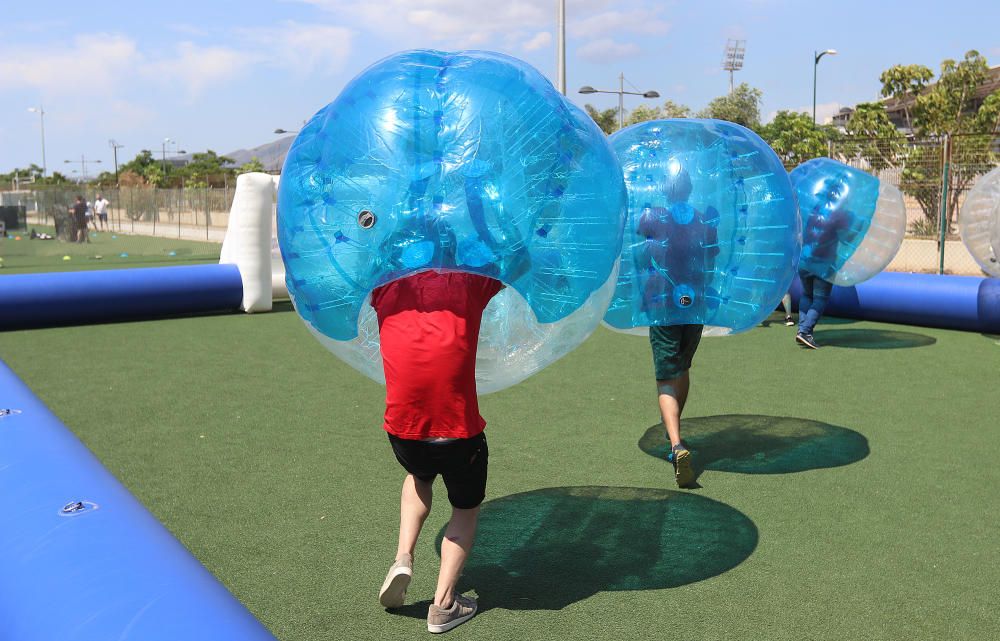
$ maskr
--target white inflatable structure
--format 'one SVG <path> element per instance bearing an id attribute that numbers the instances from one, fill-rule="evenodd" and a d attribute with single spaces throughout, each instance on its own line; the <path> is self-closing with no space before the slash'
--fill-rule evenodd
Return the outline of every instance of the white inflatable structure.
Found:
<path id="1" fill-rule="evenodd" d="M 984 272 L 994 277 L 1000 277 L 1000 166 L 979 179 L 967 196 L 960 212 L 959 225 L 962 239 L 968 250 Z"/>
<path id="2" fill-rule="evenodd" d="M 226 234 L 221 250 L 220 263 L 237 265 L 243 284 L 243 300 L 240 308 L 249 313 L 271 311 L 274 299 L 288 299 L 284 269 L 276 237 L 275 203 L 277 186 L 279 177 L 264 173 L 252 172 L 238 176 Z"/>

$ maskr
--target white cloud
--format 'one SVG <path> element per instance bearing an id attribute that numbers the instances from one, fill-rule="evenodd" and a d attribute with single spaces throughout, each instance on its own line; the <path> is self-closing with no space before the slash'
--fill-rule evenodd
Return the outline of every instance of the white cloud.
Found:
<path id="1" fill-rule="evenodd" d="M 522 48 L 527 51 L 533 51 L 549 45 L 552 41 L 552 37 L 550 33 L 546 31 L 547 32 L 540 32 L 527 41 L 523 43 Z"/>
<path id="2" fill-rule="evenodd" d="M 611 62 L 637 56 L 641 53 L 641 48 L 635 43 L 621 43 L 609 38 L 605 38 L 592 41 L 577 49 L 576 53 L 583 59 L 593 62 Z"/>
<path id="3" fill-rule="evenodd" d="M 429 42 L 451 49 L 479 47 L 504 39 L 513 32 L 534 33 L 554 25 L 556 18 L 555 5 L 527 0 L 510 0 L 492 5 L 487 10 L 483 4 L 466 0 L 383 0 L 377 3 L 366 0 L 298 0 L 327 11 L 339 18 L 346 17 L 370 31 L 392 39 L 402 48 L 409 46 L 425 46 Z"/>
<path id="4" fill-rule="evenodd" d="M 269 65 L 281 67 L 299 74 L 307 74 L 319 71 L 329 73 L 342 69 L 350 55 L 355 32 L 346 27 L 324 24 L 303 24 L 292 21 L 287 21 L 276 27 L 265 29 L 246 29 L 236 32 L 246 40 L 253 50 L 253 57 Z"/>
<path id="5" fill-rule="evenodd" d="M 184 88 L 190 97 L 197 96 L 206 88 L 217 82 L 224 82 L 244 71 L 254 60 L 254 56 L 232 48 L 219 46 L 205 47 L 186 41 L 179 43 L 176 47 L 174 55 L 162 58 L 143 67 L 142 72 L 149 77 L 155 79 L 162 78 Z"/>
<path id="6" fill-rule="evenodd" d="M 558 15 L 556 3 L 533 0 L 511 0 L 490 5 L 488 9 L 481 3 L 467 0 L 383 0 L 377 3 L 366 0 L 296 0 L 324 10 L 341 19 L 349 19 L 367 30 L 394 38 L 402 46 L 425 46 L 429 42 L 449 48 L 479 47 L 499 43 L 509 43 L 529 51 L 539 49 L 551 43 L 553 36 L 542 36 L 555 28 Z M 607 9 L 614 4 L 607 0 L 569 0 L 567 8 L 567 31 L 575 38 L 584 40 L 584 46 L 592 45 L 588 39 L 606 40 L 602 36 L 613 31 L 617 34 L 659 35 L 668 32 L 670 24 L 661 17 L 665 9 L 661 2 L 646 0 L 636 3 L 639 7 L 624 11 Z M 520 36 L 511 42 L 511 35 Z"/>
<path id="7" fill-rule="evenodd" d="M 192 37 L 205 37 L 209 35 L 209 32 L 204 28 L 200 26 L 187 23 L 174 23 L 172 24 L 165 25 L 166 28 L 177 33 Z"/>
<path id="8" fill-rule="evenodd" d="M 638 9 L 625 12 L 619 11 L 608 11 L 592 15 L 573 21 L 568 21 L 567 29 L 574 37 L 587 38 L 599 37 L 609 33 L 631 33 L 645 35 L 662 35 L 669 31 L 670 24 L 659 17 L 662 8 Z"/>
<path id="9" fill-rule="evenodd" d="M 47 94 L 65 94 L 116 86 L 118 79 L 142 59 L 135 42 L 124 36 L 113 34 L 91 34 L 86 36 L 77 36 L 68 47 L 39 46 L 35 47 L 19 46 L 0 49 L 0 85 L 10 88 L 29 87 L 37 89 Z"/>

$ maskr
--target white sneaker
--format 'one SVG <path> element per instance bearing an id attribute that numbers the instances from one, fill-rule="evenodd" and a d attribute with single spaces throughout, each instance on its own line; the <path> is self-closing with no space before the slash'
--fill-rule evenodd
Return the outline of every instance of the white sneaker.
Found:
<path id="1" fill-rule="evenodd" d="M 404 604 L 407 589 L 412 577 L 412 558 L 408 556 L 394 562 L 390 567 L 379 593 L 379 602 L 385 608 L 399 608 Z"/>

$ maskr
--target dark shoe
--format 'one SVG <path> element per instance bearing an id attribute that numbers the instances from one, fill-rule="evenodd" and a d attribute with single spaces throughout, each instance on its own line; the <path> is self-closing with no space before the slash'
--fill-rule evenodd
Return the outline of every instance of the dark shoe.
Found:
<path id="1" fill-rule="evenodd" d="M 675 481 L 678 487 L 685 488 L 690 486 L 694 480 L 694 473 L 691 465 L 692 460 L 690 451 L 682 444 L 673 446 L 668 454 L 667 459 L 673 465 L 675 477 Z"/>
<path id="2" fill-rule="evenodd" d="M 388 572 L 379 594 L 379 602 L 385 608 L 399 608 L 404 604 L 406 592 L 412 577 L 412 558 L 404 558 L 393 563 Z"/>
<path id="3" fill-rule="evenodd" d="M 474 599 L 461 595 L 455 595 L 453 603 L 447 610 L 431 603 L 428 610 L 427 625 L 428 631 L 432 633 L 442 633 L 452 629 L 472 618 L 477 612 L 477 603 Z"/>
<path id="4" fill-rule="evenodd" d="M 820 347 L 815 341 L 813 335 L 809 334 L 797 333 L 795 340 L 802 345 L 812 349 L 819 349 Z"/>
<path id="5" fill-rule="evenodd" d="M 796 324 L 795 323 L 791 315 L 787 315 L 785 318 L 785 326 L 793 326 Z"/>

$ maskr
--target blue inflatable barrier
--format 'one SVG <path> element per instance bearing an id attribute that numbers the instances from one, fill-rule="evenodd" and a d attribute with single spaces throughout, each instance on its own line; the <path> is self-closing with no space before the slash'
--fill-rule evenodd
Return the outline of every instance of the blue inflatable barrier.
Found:
<path id="1" fill-rule="evenodd" d="M 0 278 L 0 330 L 94 323 L 212 312 L 238 309 L 242 301 L 242 282 L 237 266 L 227 264 L 210 264 L 189 266 L 8 275 Z"/>
<path id="2" fill-rule="evenodd" d="M 274 637 L 114 478 L 86 448 L 4 363 L 0 363 L 0 526 L 0 638 L 22 641 L 85 641 L 128 640 L 157 641 L 274 641 Z"/>
<path id="3" fill-rule="evenodd" d="M 946 328 L 989 333 L 1000 333 L 1000 279 L 976 277 L 887 272 L 882 272 L 869 280 L 850 287 L 834 287 L 825 313 L 834 316 L 921 326 Z M 802 287 L 797 278 L 793 283 L 791 293 L 796 307 Z"/>

